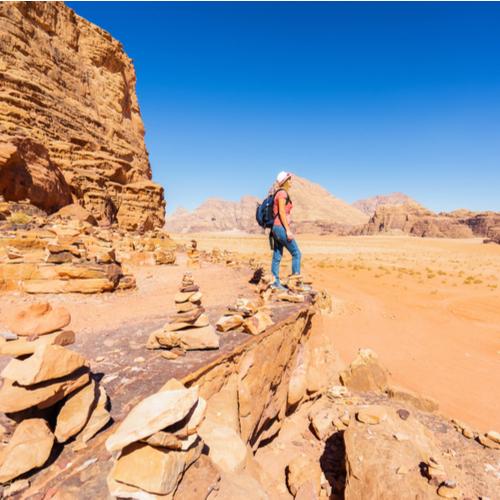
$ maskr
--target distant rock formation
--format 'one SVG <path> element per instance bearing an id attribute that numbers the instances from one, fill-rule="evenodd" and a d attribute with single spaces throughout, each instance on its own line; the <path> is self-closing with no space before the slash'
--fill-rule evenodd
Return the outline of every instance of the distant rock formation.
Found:
<path id="1" fill-rule="evenodd" d="M 123 229 L 149 229 L 164 224 L 164 209 L 163 188 L 151 181 L 152 174 L 144 141 L 144 130 L 135 89 L 136 76 L 132 63 L 120 44 L 105 31 L 78 16 L 61 2 L 1 2 L 0 7 L 0 192 L 8 202 L 27 198 L 35 205 L 51 213 L 73 202 L 77 202 L 88 210 L 99 221 L 105 223 L 117 222 Z"/>
<path id="2" fill-rule="evenodd" d="M 208 232 L 231 231 L 258 232 L 259 228 L 255 220 L 255 212 L 259 199 L 252 196 L 243 196 L 239 202 L 213 198 L 208 199 L 192 212 L 182 208 L 177 209 L 171 216 L 167 216 L 166 220 L 165 229 L 170 232 L 177 233 Z"/>
<path id="3" fill-rule="evenodd" d="M 495 240 L 500 231 L 500 213 L 490 212 L 477 213 L 464 210 L 460 210 L 448 213 L 442 212 L 437 214 L 416 203 L 408 203 L 403 205 L 382 205 L 378 207 L 368 223 L 361 229 L 360 234 L 394 233 L 398 232 L 423 237 L 447 237 L 452 238 L 485 237 Z"/>
<path id="4" fill-rule="evenodd" d="M 295 176 L 290 196 L 294 205 L 292 216 L 294 227 L 301 232 L 347 234 L 353 227 L 364 225 L 369 218 L 356 208 L 333 196 L 320 185 L 299 177 Z M 238 202 L 216 199 L 209 199 L 192 212 L 181 209 L 176 210 L 171 216 L 167 216 L 165 227 L 167 231 L 180 233 L 222 231 L 240 231 L 248 233 L 257 233 L 262 232 L 255 219 L 256 205 L 263 200 L 254 196 L 245 196 Z"/>
<path id="5" fill-rule="evenodd" d="M 372 216 L 375 212 L 378 207 L 382 205 L 401 205 L 409 203 L 418 203 L 407 195 L 403 193 L 399 192 L 395 192 L 390 194 L 382 195 L 378 195 L 356 201 L 352 205 L 360 210 L 367 215 Z"/>

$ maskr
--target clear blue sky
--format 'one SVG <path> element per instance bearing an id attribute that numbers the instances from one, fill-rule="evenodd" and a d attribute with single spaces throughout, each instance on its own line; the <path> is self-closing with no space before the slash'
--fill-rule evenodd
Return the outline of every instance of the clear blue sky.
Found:
<path id="1" fill-rule="evenodd" d="M 435 211 L 461 208 L 500 210 L 500 3 L 89 3 L 67 2 L 80 15 L 101 26 L 122 43 L 135 64 L 139 101 L 146 129 L 146 140 L 155 180 L 165 186 L 169 214 L 178 206 L 193 208 L 209 196 L 237 199 L 244 194 L 264 195 L 279 170 L 286 169 L 320 183 L 337 196 L 349 202 L 372 195 L 394 191 L 403 191 Z"/>

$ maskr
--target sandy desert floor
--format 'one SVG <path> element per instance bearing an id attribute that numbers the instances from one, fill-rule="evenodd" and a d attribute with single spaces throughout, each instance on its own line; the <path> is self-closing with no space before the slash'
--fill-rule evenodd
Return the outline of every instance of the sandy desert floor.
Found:
<path id="1" fill-rule="evenodd" d="M 303 274 L 312 278 L 316 289 L 327 288 L 334 298 L 334 313 L 322 319 L 320 324 L 330 332 L 333 343 L 345 361 L 351 361 L 359 348 L 369 347 L 375 350 L 397 383 L 438 400 L 443 413 L 466 421 L 482 430 L 497 428 L 500 421 L 500 402 L 497 396 L 500 375 L 500 245 L 484 244 L 479 240 L 424 239 L 401 236 L 342 237 L 301 235 L 298 239 L 303 255 Z M 265 236 L 230 235 L 226 234 L 174 235 L 180 243 L 196 238 L 201 249 L 209 250 L 216 247 L 252 256 L 269 267 L 270 253 Z M 283 274 L 289 270 L 289 259 L 284 259 L 282 267 Z"/>

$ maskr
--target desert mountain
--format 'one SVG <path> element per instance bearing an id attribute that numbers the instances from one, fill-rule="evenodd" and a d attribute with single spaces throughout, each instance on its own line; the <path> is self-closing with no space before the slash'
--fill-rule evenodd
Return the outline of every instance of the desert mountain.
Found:
<path id="1" fill-rule="evenodd" d="M 295 176 L 290 196 L 294 205 L 293 220 L 296 227 L 301 231 L 318 232 L 345 232 L 351 227 L 365 224 L 368 220 L 368 216 L 356 208 L 335 197 L 321 186 L 306 179 Z M 208 199 L 192 212 L 181 209 L 175 211 L 171 216 L 167 216 L 165 228 L 171 232 L 186 232 L 227 231 L 234 230 L 252 233 L 261 232 L 255 220 L 255 210 L 261 199 L 254 196 L 245 196 L 238 202 L 229 201 L 220 199 Z"/>
<path id="2" fill-rule="evenodd" d="M 401 205 L 409 203 L 416 204 L 417 202 L 407 195 L 400 192 L 396 192 L 383 195 L 378 195 L 356 201 L 352 205 L 360 210 L 367 215 L 372 216 L 378 207 L 384 205 Z"/>

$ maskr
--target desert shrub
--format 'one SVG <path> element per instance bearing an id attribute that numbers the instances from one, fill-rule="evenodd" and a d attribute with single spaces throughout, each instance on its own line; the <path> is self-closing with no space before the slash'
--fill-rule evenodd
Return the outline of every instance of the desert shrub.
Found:
<path id="1" fill-rule="evenodd" d="M 8 220 L 11 224 L 18 225 L 22 225 L 27 224 L 32 221 L 32 216 L 29 215 L 24 212 L 19 211 L 11 214 Z"/>

